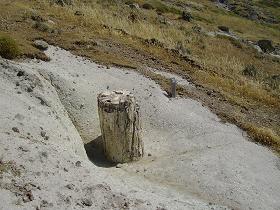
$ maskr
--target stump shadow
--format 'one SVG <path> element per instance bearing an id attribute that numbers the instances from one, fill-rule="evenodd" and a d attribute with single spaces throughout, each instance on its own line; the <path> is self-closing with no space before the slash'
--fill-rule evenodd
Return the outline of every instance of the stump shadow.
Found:
<path id="1" fill-rule="evenodd" d="M 90 161 L 94 164 L 99 167 L 109 168 L 110 167 L 114 167 L 117 165 L 107 160 L 104 154 L 103 149 L 102 137 L 100 135 L 99 137 L 84 145 L 87 155 Z"/>

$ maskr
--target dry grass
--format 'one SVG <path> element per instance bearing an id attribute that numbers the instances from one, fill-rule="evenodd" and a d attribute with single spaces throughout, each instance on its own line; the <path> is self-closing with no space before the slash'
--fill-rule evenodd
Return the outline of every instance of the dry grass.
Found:
<path id="1" fill-rule="evenodd" d="M 279 152 L 280 152 L 280 137 L 272 130 L 268 128 L 264 127 L 257 127 L 256 125 L 249 123 L 245 123 L 242 127 L 249 133 L 254 140 L 262 144 L 267 146 L 272 147 Z"/>
<path id="2" fill-rule="evenodd" d="M 234 80 L 223 77 L 216 75 L 212 75 L 206 72 L 202 71 L 195 71 L 195 77 L 203 84 L 207 84 L 209 88 L 215 89 L 222 93 L 225 97 L 233 102 L 237 103 L 241 105 L 245 105 L 251 102 L 253 105 L 258 104 L 266 105 L 275 107 L 280 109 L 280 99 L 271 95 L 268 91 L 263 88 L 261 84 L 248 80 L 240 81 L 242 80 Z"/>

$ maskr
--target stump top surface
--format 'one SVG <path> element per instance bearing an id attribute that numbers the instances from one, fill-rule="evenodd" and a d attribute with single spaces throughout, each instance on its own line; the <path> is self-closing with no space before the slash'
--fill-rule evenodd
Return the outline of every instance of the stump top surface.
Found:
<path id="1" fill-rule="evenodd" d="M 133 101 L 134 100 L 134 96 L 133 95 L 130 91 L 124 90 L 116 90 L 114 91 L 106 91 L 102 93 L 99 94 L 98 99 L 99 103 L 101 103 L 104 105 L 119 105 L 125 103 L 129 101 Z"/>

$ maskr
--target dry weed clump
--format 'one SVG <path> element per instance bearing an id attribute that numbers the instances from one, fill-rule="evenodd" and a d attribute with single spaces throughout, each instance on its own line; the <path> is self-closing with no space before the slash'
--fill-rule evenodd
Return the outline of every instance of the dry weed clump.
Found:
<path id="1" fill-rule="evenodd" d="M 0 56 L 7 59 L 13 59 L 17 57 L 20 53 L 20 50 L 18 45 L 16 41 L 12 38 L 8 36 L 4 35 L 0 36 Z"/>

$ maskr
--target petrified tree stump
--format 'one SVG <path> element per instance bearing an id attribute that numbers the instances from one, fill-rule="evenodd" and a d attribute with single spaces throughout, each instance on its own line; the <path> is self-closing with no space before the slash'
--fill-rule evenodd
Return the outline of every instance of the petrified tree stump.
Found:
<path id="1" fill-rule="evenodd" d="M 100 124 L 103 142 L 103 146 L 105 155 L 109 161 L 117 163 L 123 163 L 138 160 L 142 157 L 144 152 L 143 143 L 140 135 L 141 129 L 140 121 L 139 117 L 139 107 L 136 102 L 134 96 L 128 91 L 108 91 L 98 95 L 98 108 Z"/>

